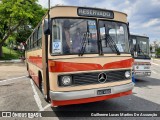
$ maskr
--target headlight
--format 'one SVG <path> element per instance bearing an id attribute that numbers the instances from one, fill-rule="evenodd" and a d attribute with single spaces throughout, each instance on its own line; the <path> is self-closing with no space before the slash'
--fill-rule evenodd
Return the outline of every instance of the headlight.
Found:
<path id="1" fill-rule="evenodd" d="M 62 85 L 67 86 L 71 85 L 72 81 L 71 77 L 69 76 L 63 76 L 61 80 L 62 84 Z"/>
<path id="2" fill-rule="evenodd" d="M 131 75 L 130 71 L 126 71 L 125 73 L 125 77 L 128 78 L 132 77 L 131 76 Z"/>

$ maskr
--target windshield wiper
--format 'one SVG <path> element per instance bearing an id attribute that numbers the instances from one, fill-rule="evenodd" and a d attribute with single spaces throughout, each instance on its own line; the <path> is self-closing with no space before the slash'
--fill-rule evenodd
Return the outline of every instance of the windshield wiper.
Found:
<path id="1" fill-rule="evenodd" d="M 79 56 L 83 56 L 83 54 L 84 54 L 87 43 L 88 43 L 89 46 L 89 33 L 87 32 L 85 33 L 84 34 L 81 46 L 82 46 L 79 53 Z"/>
<path id="2" fill-rule="evenodd" d="M 112 51 L 117 53 L 117 55 L 120 55 L 121 54 L 118 48 L 117 47 L 117 46 L 115 42 L 110 35 L 106 34 L 106 27 L 104 23 L 105 31 L 105 38 L 104 38 L 106 43 L 106 47 L 107 47 L 107 43 L 108 44 Z"/>
<path id="3" fill-rule="evenodd" d="M 84 34 L 81 46 L 82 46 L 79 53 L 79 56 L 83 56 L 83 54 L 84 54 L 87 43 L 88 43 L 89 46 L 89 41 L 90 33 L 89 33 L 88 20 L 87 22 L 87 32 L 85 33 Z"/>
<path id="4" fill-rule="evenodd" d="M 147 56 L 142 50 L 139 45 L 138 43 L 138 53 L 142 53 L 145 57 L 146 59 L 147 57 Z"/>

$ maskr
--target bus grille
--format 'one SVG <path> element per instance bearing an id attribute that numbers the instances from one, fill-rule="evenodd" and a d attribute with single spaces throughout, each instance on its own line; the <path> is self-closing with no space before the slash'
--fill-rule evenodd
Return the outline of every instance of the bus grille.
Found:
<path id="1" fill-rule="evenodd" d="M 105 71 L 99 72 L 87 73 L 83 73 L 73 74 L 69 75 L 72 77 L 72 85 L 74 86 L 83 85 L 96 84 L 100 84 L 99 80 L 98 82 L 98 77 L 100 73 L 105 73 L 107 75 L 107 79 L 104 83 L 114 82 L 119 81 L 128 80 L 125 76 L 125 72 L 127 71 L 131 71 L 129 70 L 119 70 L 117 71 Z M 63 77 L 61 76 L 60 76 L 58 77 Z M 59 85 L 61 86 L 60 83 Z"/>

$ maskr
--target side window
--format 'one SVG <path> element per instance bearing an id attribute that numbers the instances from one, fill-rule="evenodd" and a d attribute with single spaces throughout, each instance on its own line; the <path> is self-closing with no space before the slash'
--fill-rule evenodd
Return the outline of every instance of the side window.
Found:
<path id="1" fill-rule="evenodd" d="M 37 47 L 37 30 L 35 30 L 34 35 L 34 48 Z"/>
<path id="2" fill-rule="evenodd" d="M 27 41 L 27 50 L 29 50 L 30 42 L 29 44 L 30 40 L 29 42 L 30 39 L 30 37 Z"/>
<path id="3" fill-rule="evenodd" d="M 53 25 L 53 37 L 52 38 L 54 41 L 59 40 L 60 40 L 60 31 L 59 26 L 55 25 Z"/>
<path id="4" fill-rule="evenodd" d="M 136 45 L 136 39 L 132 39 L 133 43 L 133 45 Z"/>
<path id="5" fill-rule="evenodd" d="M 33 47 L 33 33 L 30 39 L 31 43 L 30 41 L 31 45 L 30 43 L 30 49 L 34 48 Z"/>
<path id="6" fill-rule="evenodd" d="M 41 47 L 42 41 L 42 26 L 41 24 L 38 28 L 38 33 L 37 46 L 40 47 Z"/>
<path id="7" fill-rule="evenodd" d="M 34 44 L 35 40 L 34 37 L 35 33 L 33 33 L 32 40 L 33 38 L 32 49 L 34 48 Z"/>
<path id="8" fill-rule="evenodd" d="M 54 24 L 53 23 L 52 30 L 52 41 L 53 39 L 52 44 L 53 44 L 52 47 L 53 45 L 52 52 L 53 53 L 57 53 L 55 54 L 60 53 L 61 53 L 62 49 L 62 47 L 60 35 L 60 27 L 58 25 Z"/>
<path id="9" fill-rule="evenodd" d="M 31 36 L 29 39 L 29 49 L 31 49 Z"/>

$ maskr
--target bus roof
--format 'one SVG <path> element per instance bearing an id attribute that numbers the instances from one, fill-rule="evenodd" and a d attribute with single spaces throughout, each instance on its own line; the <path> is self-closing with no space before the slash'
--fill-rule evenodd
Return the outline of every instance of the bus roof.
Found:
<path id="1" fill-rule="evenodd" d="M 127 14 L 126 13 L 114 10 L 103 8 L 94 7 L 84 6 L 71 6 L 67 5 L 69 6 L 65 5 L 54 5 L 56 6 L 52 6 L 51 9 L 55 8 L 56 7 L 72 7 L 76 8 L 80 7 L 87 8 L 99 9 L 104 10 L 108 10 L 119 13 L 124 14 L 127 16 Z"/>
<path id="2" fill-rule="evenodd" d="M 112 18 L 108 18 L 102 17 L 104 18 L 97 16 L 92 16 L 93 17 L 91 18 L 96 18 L 100 19 L 99 18 L 103 19 L 112 20 L 123 22 L 125 22 L 126 24 L 127 20 L 127 14 L 122 12 L 111 10 L 103 8 L 105 9 L 93 7 L 74 6 L 69 6 L 57 5 L 52 7 L 51 6 L 50 12 L 50 16 L 51 18 L 58 17 L 91 17 L 91 16 L 79 16 L 77 10 L 78 12 L 78 8 L 90 9 L 94 10 L 109 11 L 114 13 L 114 18 L 110 19 Z M 47 16 L 46 17 L 47 19 Z"/>
<path id="3" fill-rule="evenodd" d="M 139 35 L 131 34 L 131 36 L 135 37 L 139 37 L 148 38 L 149 40 L 149 37 L 144 35 Z"/>

